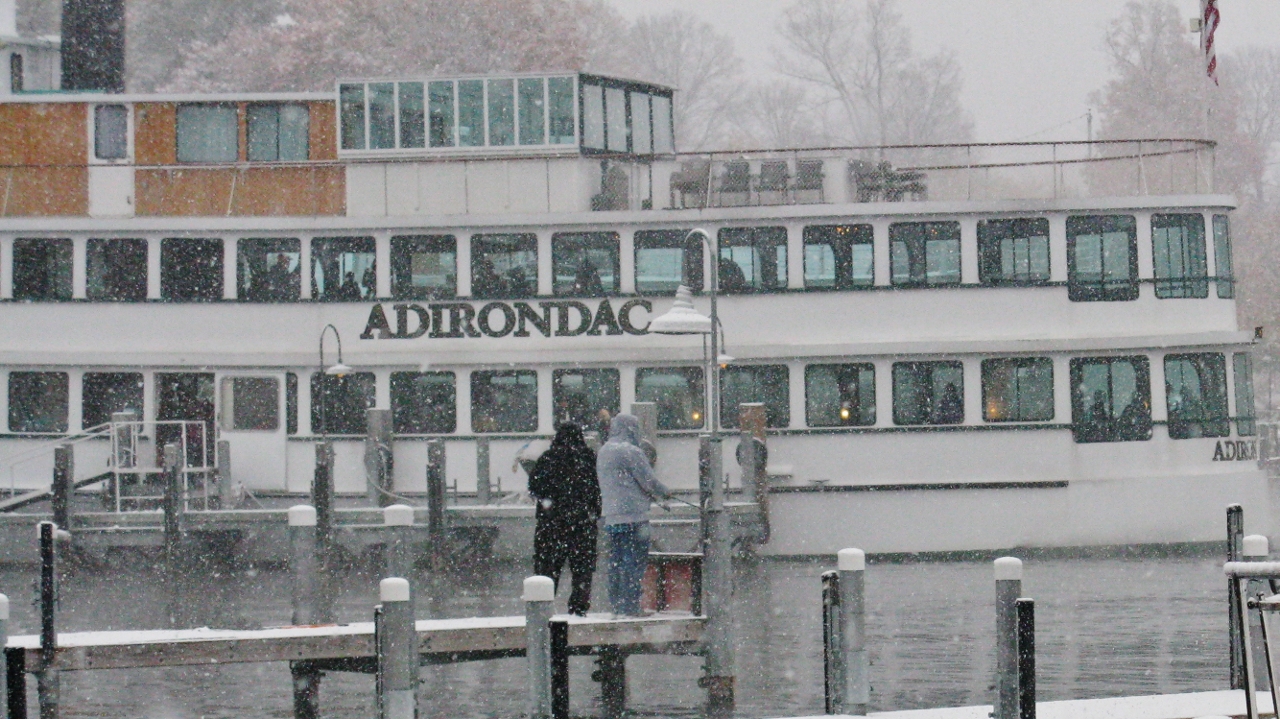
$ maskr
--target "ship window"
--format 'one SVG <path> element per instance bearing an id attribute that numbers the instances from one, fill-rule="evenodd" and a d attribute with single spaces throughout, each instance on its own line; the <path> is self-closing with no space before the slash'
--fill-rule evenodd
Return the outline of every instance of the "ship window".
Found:
<path id="1" fill-rule="evenodd" d="M 161 241 L 161 298 L 174 301 L 214 301 L 223 297 L 223 243 L 221 239 L 207 238 L 166 238 Z"/>
<path id="2" fill-rule="evenodd" d="M 306 161 L 309 156 L 309 108 L 302 104 L 250 104 L 247 108 L 247 157 L 249 161 Z"/>
<path id="3" fill-rule="evenodd" d="M 511 79 L 492 79 L 487 81 L 488 117 L 488 145 L 493 146 L 506 146 L 513 145 L 515 141 L 515 106 L 513 82 Z"/>
<path id="4" fill-rule="evenodd" d="M 650 120 L 650 97 L 642 93 L 630 92 L 632 125 L 633 129 L 633 152 L 637 154 L 652 154 L 652 134 Z"/>
<path id="5" fill-rule="evenodd" d="M 1110 216 L 1075 216 L 1067 218 L 1066 226 L 1068 249 L 1069 297 L 1071 301 L 1114 301 L 1133 300 L 1138 298 L 1136 244 L 1136 225 L 1134 217 L 1125 215 Z"/>
<path id="6" fill-rule="evenodd" d="M 635 402 L 655 402 L 658 411 L 657 426 L 660 430 L 698 429 L 704 426 L 705 370 L 699 367 L 669 367 L 665 368 L 641 368 L 636 371 Z"/>
<path id="7" fill-rule="evenodd" d="M 1029 285 L 1047 282 L 1050 278 L 1049 231 L 1049 220 L 1042 218 L 1020 219 L 982 220 L 977 224 L 980 281 L 984 284 L 994 286 Z"/>
<path id="8" fill-rule="evenodd" d="M 237 241 L 237 294 L 240 299 L 253 302 L 270 302 L 297 301 L 300 296 L 300 240 L 292 238 L 248 238 Z"/>
<path id="9" fill-rule="evenodd" d="M 719 231 L 719 290 L 728 293 L 779 290 L 787 287 L 787 232 L 785 227 L 759 227 L 755 228 L 724 228 Z"/>
<path id="10" fill-rule="evenodd" d="M 961 280 L 960 239 L 960 229 L 958 221 L 942 222 L 896 223 L 890 226 L 891 284 L 898 286 L 930 286 L 959 284 Z"/>
<path id="11" fill-rule="evenodd" d="M 1166 355 L 1164 362 L 1169 437 L 1173 439 L 1228 436 L 1230 432 L 1226 390 L 1226 372 L 1224 355 L 1220 353 Z"/>
<path id="12" fill-rule="evenodd" d="M 476 147 L 485 145 L 484 104 L 484 86 L 482 80 L 464 80 L 458 82 L 458 127 L 459 145 L 464 146 Z"/>
<path id="13" fill-rule="evenodd" d="M 873 235 L 872 225 L 830 225 L 805 227 L 803 231 L 805 283 L 806 287 L 825 289 L 846 289 L 871 286 L 874 282 Z"/>
<path id="14" fill-rule="evenodd" d="M 72 241 L 68 239 L 19 239 L 13 242 L 13 299 L 18 300 L 47 300 L 68 299 L 72 298 Z"/>
<path id="15" fill-rule="evenodd" d="M 126 159 L 128 155 L 128 111 L 124 105 L 99 105 L 94 108 L 94 138 L 95 158 L 103 160 L 113 160 Z"/>
<path id="16" fill-rule="evenodd" d="M 142 239 L 89 239 L 87 245 L 87 297 L 92 300 L 119 301 L 141 301 L 147 298 L 147 282 L 148 254 L 147 241 Z"/>
<path id="17" fill-rule="evenodd" d="M 423 148 L 425 143 L 424 86 L 422 82 L 402 82 L 397 84 L 399 120 L 399 146 L 403 148 Z M 450 96 L 450 120 L 452 114 Z"/>
<path id="18" fill-rule="evenodd" d="M 296 435 L 298 432 L 299 404 L 298 399 L 298 378 L 296 373 L 289 372 L 285 375 L 286 381 L 286 433 L 290 435 Z"/>
<path id="19" fill-rule="evenodd" d="M 393 414 L 394 432 L 401 434 L 442 434 L 453 433 L 456 428 L 456 378 L 453 372 L 434 371 L 430 372 L 392 372 L 390 382 L 391 404 Z"/>
<path id="20" fill-rule="evenodd" d="M 537 237 L 531 233 L 476 235 L 472 236 L 472 294 L 477 298 L 485 299 L 530 297 L 536 294 L 538 269 L 537 264 Z"/>
<path id="21" fill-rule="evenodd" d="M 812 427 L 863 426 L 876 424 L 875 373 L 873 364 L 836 364 L 808 365 L 805 371 L 807 424 Z"/>
<path id="22" fill-rule="evenodd" d="M 574 84 L 573 78 L 567 77 L 556 77 L 548 79 L 550 144 L 573 144 L 576 133 L 573 90 Z"/>
<path id="23" fill-rule="evenodd" d="M 563 422 L 574 422 L 587 431 L 596 431 L 607 435 L 612 417 L 620 413 L 620 375 L 617 369 L 560 369 L 553 372 L 553 392 L 554 420 L 557 426 Z"/>
<path id="24" fill-rule="evenodd" d="M 672 105 L 670 97 L 653 96 L 652 103 L 654 146 L 654 152 L 658 154 L 669 154 L 674 152 L 674 136 L 672 124 Z"/>
<path id="25" fill-rule="evenodd" d="M 695 292 L 701 291 L 703 284 L 703 243 L 695 238 L 689 238 L 689 230 L 675 230 L 639 231 L 634 234 L 635 258 L 636 292 L 640 294 L 673 294 L 679 285 L 683 284 Z"/>
<path id="26" fill-rule="evenodd" d="M 1053 377 L 1053 363 L 1049 358 L 984 359 L 981 364 L 983 403 L 983 417 L 986 422 L 1024 422 L 1053 420 L 1054 414 Z"/>
<path id="27" fill-rule="evenodd" d="M 1233 354 L 1233 368 L 1237 423 L 1237 436 L 1253 436 L 1256 432 L 1256 426 L 1255 422 L 1256 414 L 1253 384 L 1251 354 L 1242 352 Z"/>
<path id="28" fill-rule="evenodd" d="M 960 424 L 964 422 L 964 392 L 962 363 L 955 361 L 924 361 L 920 362 L 894 362 L 892 373 L 893 387 L 893 413 L 895 425 L 939 425 Z"/>
<path id="29" fill-rule="evenodd" d="M 68 374 L 62 372 L 10 372 L 9 377 L 9 432 L 59 433 L 66 432 L 68 427 L 68 408 L 69 386 Z"/>
<path id="30" fill-rule="evenodd" d="M 619 263 L 619 238 L 617 233 L 607 232 L 591 233 L 558 233 L 552 236 L 552 250 L 554 277 L 554 293 L 559 296 L 586 297 L 598 297 L 618 293 Z"/>
<path id="31" fill-rule="evenodd" d="M 471 377 L 472 411 L 472 431 L 479 433 L 506 432 L 532 432 L 538 429 L 537 374 L 531 370 L 502 370 L 498 371 L 474 371 Z"/>
<path id="32" fill-rule="evenodd" d="M 366 433 L 366 410 L 375 406 L 375 374 L 367 372 L 358 372 L 340 376 L 316 372 L 311 374 L 311 424 L 313 434 L 362 435 Z"/>
<path id="33" fill-rule="evenodd" d="M 239 159 L 238 150 L 239 129 L 237 108 L 233 105 L 217 104 L 184 104 L 177 107 L 177 158 L 178 162 L 201 163 L 216 163 L 235 162 Z"/>
<path id="34" fill-rule="evenodd" d="M 15 93 L 20 93 L 24 91 L 25 79 L 23 55 L 15 52 L 9 56 L 10 88 L 11 92 Z"/>
<path id="35" fill-rule="evenodd" d="M 279 426 L 279 380 L 271 377 L 232 377 L 223 379 L 223 428 L 227 430 L 242 431 L 276 431 Z"/>
<path id="36" fill-rule="evenodd" d="M 454 147 L 454 84 L 450 81 L 435 81 L 428 84 L 429 100 L 430 143 L 431 147 Z M 422 145 L 409 145 L 415 148 Z"/>
<path id="37" fill-rule="evenodd" d="M 375 243 L 372 237 L 335 237 L 312 239 L 312 297 L 321 301 L 355 301 L 376 296 Z"/>
<path id="38" fill-rule="evenodd" d="M 764 403 L 767 427 L 787 427 L 790 423 L 790 397 L 788 368 L 784 365 L 745 365 L 724 367 L 721 371 L 722 398 L 721 403 L 721 426 L 735 429 L 739 424 L 739 405 L 745 403 Z"/>
<path id="39" fill-rule="evenodd" d="M 1203 298 L 1208 296 L 1207 265 L 1203 214 L 1155 214 L 1151 217 L 1155 289 L 1157 298 Z"/>
<path id="40" fill-rule="evenodd" d="M 457 271 L 456 240 L 453 235 L 420 235 L 416 236 L 396 236 L 391 239 L 392 294 L 397 299 L 431 299 L 452 298 L 456 296 L 456 275 Z"/>
<path id="41" fill-rule="evenodd" d="M 1234 283 L 1232 253 L 1229 228 L 1229 219 L 1227 215 L 1213 215 L 1213 223 L 1216 285 L 1218 298 L 1229 299 L 1234 298 Z"/>
<path id="42" fill-rule="evenodd" d="M 341 138 L 341 147 L 345 150 L 362 150 L 366 148 L 365 122 L 364 85 L 360 84 L 342 84 L 340 88 Z"/>
<path id="43" fill-rule="evenodd" d="M 537 145 L 546 144 L 544 82 L 543 78 L 523 78 L 518 81 L 519 103 L 519 141 L 521 145 Z"/>
<path id="44" fill-rule="evenodd" d="M 133 411 L 138 418 L 142 417 L 144 394 L 144 378 L 141 373 L 125 372 L 87 372 L 83 375 L 82 386 L 82 426 L 86 429 L 109 423 L 114 412 Z"/>
<path id="45" fill-rule="evenodd" d="M 368 88 L 369 124 L 369 149 L 393 149 L 396 145 L 396 136 L 395 127 L 396 121 L 394 87 L 394 83 L 369 83 Z"/>
<path id="46" fill-rule="evenodd" d="M 617 88 L 605 88 L 605 94 L 607 147 L 612 152 L 627 152 L 629 148 L 629 134 L 627 123 L 626 95 L 623 89 Z"/>
<path id="47" fill-rule="evenodd" d="M 1149 440 L 1152 436 L 1150 406 L 1149 360 L 1143 356 L 1123 357 L 1095 357 L 1075 358 L 1071 360 L 1071 375 L 1073 422 L 1073 435 L 1076 442 L 1081 443 Z"/>
<path id="48" fill-rule="evenodd" d="M 591 149 L 605 150 L 604 107 L 604 89 L 598 85 L 584 82 L 581 86 L 583 113 L 583 135 L 582 146 Z"/>

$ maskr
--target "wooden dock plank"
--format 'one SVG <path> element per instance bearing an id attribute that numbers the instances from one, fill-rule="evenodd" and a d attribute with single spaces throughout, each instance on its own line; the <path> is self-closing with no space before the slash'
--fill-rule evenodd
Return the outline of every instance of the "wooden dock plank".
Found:
<path id="1" fill-rule="evenodd" d="M 159 630 L 59 633 L 56 666 L 64 671 L 304 660 L 356 659 L 373 657 L 373 624 L 365 622 L 342 625 L 287 627 L 258 630 Z M 680 651 L 701 640 L 705 618 L 679 613 L 665 613 L 643 618 L 611 619 L 606 615 L 564 618 L 570 622 L 570 647 L 616 645 L 644 651 Z M 501 652 L 518 653 L 524 650 L 524 616 L 427 620 L 417 621 L 421 655 L 427 658 L 453 654 L 463 655 Z M 33 669 L 40 666 L 39 638 L 35 634 L 9 637 L 8 648 L 24 650 L 26 666 Z"/>

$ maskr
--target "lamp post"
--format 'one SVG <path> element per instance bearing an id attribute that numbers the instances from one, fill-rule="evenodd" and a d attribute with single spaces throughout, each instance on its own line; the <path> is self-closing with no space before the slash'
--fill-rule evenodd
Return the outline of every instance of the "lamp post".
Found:
<path id="1" fill-rule="evenodd" d="M 650 333 L 669 335 L 710 335 L 710 352 L 704 356 L 706 383 L 709 390 L 709 453 L 705 504 L 702 508 L 704 565 L 705 609 L 707 624 L 704 647 L 704 676 L 700 682 L 708 691 L 708 714 L 716 716 L 732 713 L 734 705 L 734 658 L 730 610 L 732 591 L 730 544 L 728 518 L 724 510 L 723 457 L 720 427 L 720 380 L 717 364 L 721 363 L 717 302 L 719 258 L 717 244 L 710 234 L 701 229 L 694 229 L 686 236 L 686 244 L 696 236 L 701 240 L 710 258 L 710 276 L 707 284 L 710 303 L 710 317 L 700 314 L 693 306 L 690 290 L 681 284 L 670 311 L 653 319 L 648 328 Z"/>
<path id="2" fill-rule="evenodd" d="M 316 599 L 315 616 L 317 623 L 333 622 L 333 596 L 329 573 L 331 565 L 329 560 L 333 521 L 332 511 L 333 489 L 333 454 L 328 435 L 327 405 L 329 392 L 328 377 L 343 377 L 352 369 L 343 363 L 340 333 L 334 325 L 328 324 L 322 329 L 319 339 L 319 346 L 321 441 L 317 446 L 315 471 L 312 489 L 312 505 L 316 510 L 315 545 L 318 567 L 323 577 L 319 594 Z M 324 356 L 324 339 L 330 329 L 333 333 L 338 347 L 338 359 L 336 364 L 326 367 Z"/>

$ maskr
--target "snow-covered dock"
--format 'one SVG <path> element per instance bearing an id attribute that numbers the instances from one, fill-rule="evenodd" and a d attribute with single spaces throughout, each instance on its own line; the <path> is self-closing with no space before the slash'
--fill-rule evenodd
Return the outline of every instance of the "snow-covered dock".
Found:
<path id="1" fill-rule="evenodd" d="M 1237 690 L 1093 699 L 1040 702 L 1036 707 L 1037 719 L 1201 719 L 1244 716 L 1246 712 L 1244 692 Z M 989 719 L 994 708 L 990 705 L 883 712 L 874 712 L 870 715 L 887 719 Z M 1272 713 L 1271 698 L 1268 692 L 1257 692 L 1259 711 L 1264 714 Z M 832 719 L 832 716 L 814 716 L 794 719 Z"/>

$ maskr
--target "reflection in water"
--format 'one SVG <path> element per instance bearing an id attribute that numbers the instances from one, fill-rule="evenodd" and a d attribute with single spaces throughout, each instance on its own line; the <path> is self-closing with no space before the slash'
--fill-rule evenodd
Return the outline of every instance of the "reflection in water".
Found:
<path id="1" fill-rule="evenodd" d="M 1037 598 L 1038 689 L 1042 700 L 1221 689 L 1227 687 L 1225 586 L 1217 557 L 1049 560 L 1027 561 L 1023 594 Z M 993 668 L 994 586 L 989 562 L 870 565 L 866 576 L 874 707 L 882 710 L 988 703 Z M 830 566 L 798 562 L 766 562 L 738 567 L 737 650 L 739 717 L 821 714 L 820 573 Z M 63 675 L 63 716 L 173 719 L 292 716 L 289 674 L 286 664 L 244 664 L 193 668 L 72 672 Z M 77 572 L 63 583 L 59 625 L 62 630 L 160 628 L 167 625 L 169 593 L 152 569 Z M 180 616 L 194 625 L 247 628 L 286 624 L 290 613 L 288 573 L 208 567 L 193 573 L 176 600 Z M 525 669 L 521 659 L 422 668 L 422 717 L 512 717 L 525 712 Z M 441 579 L 434 587 L 417 577 L 419 617 L 517 614 L 524 567 L 499 564 L 483 576 Z M 704 695 L 696 683 L 701 671 L 698 657 L 634 657 L 628 663 L 632 707 L 638 716 L 698 716 Z M 321 704 L 324 717 L 367 717 L 372 710 L 372 678 L 334 673 L 323 680 Z M 35 633 L 39 621 L 30 601 L 35 572 L 10 569 L 0 573 L 0 590 L 12 597 L 13 633 Z M 342 579 L 337 611 L 340 622 L 369 620 L 376 595 L 376 576 L 356 572 Z M 570 661 L 574 716 L 598 715 L 598 688 L 590 679 L 592 659 L 575 657 Z M 34 684 L 28 686 L 34 713 Z M 600 589 L 595 606 L 605 605 Z"/>

